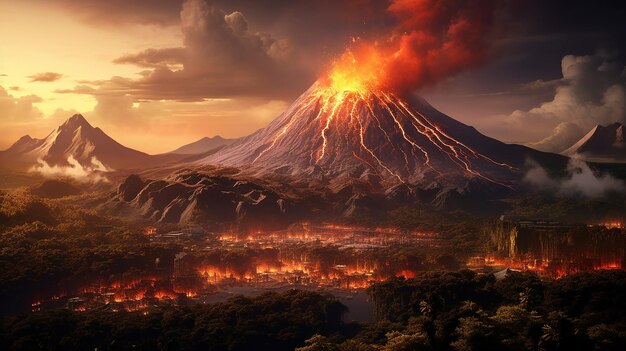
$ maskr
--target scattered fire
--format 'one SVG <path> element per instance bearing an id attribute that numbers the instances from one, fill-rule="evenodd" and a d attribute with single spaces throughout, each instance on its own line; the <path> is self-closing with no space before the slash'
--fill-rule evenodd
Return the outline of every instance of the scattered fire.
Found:
<path id="1" fill-rule="evenodd" d="M 365 228 L 333 224 L 321 225 L 304 223 L 293 229 L 276 232 L 239 235 L 235 233 L 224 233 L 210 239 L 211 244 L 222 254 L 212 257 L 209 250 L 206 256 L 196 256 L 193 250 L 177 254 L 171 265 L 164 264 L 151 274 L 113 279 L 100 279 L 85 286 L 32 301 L 32 312 L 55 308 L 65 307 L 74 311 L 84 311 L 96 309 L 107 309 L 113 311 L 145 311 L 152 306 L 163 304 L 179 304 L 187 299 L 200 300 L 220 290 L 233 286 L 305 287 L 355 290 L 367 288 L 373 283 L 394 276 L 396 272 L 406 277 L 413 277 L 416 273 L 408 269 L 400 269 L 395 263 L 383 262 L 376 259 L 375 249 L 408 243 L 437 246 L 440 239 L 434 232 L 402 231 L 391 228 Z M 258 254 L 250 257 L 229 254 L 233 252 L 249 252 Z M 341 254 L 336 256 L 324 254 L 325 250 Z M 319 248 L 321 253 L 317 255 L 310 247 Z M 236 257 L 230 261 L 222 261 L 223 257 Z M 213 240 L 218 237 L 218 244 Z"/>
<path id="2" fill-rule="evenodd" d="M 150 226 L 145 228 L 143 234 L 147 236 L 153 235 L 157 234 L 157 228 Z"/>
<path id="3" fill-rule="evenodd" d="M 621 262 L 606 262 L 599 264 L 592 264 L 594 265 L 585 264 L 585 260 L 578 261 L 574 260 L 550 260 L 514 258 L 502 258 L 491 256 L 483 257 L 472 257 L 466 264 L 468 268 L 475 269 L 480 269 L 486 267 L 493 269 L 503 269 L 507 268 L 522 271 L 531 271 L 541 275 L 557 279 L 561 278 L 568 275 L 580 272 L 596 270 L 618 270 L 623 268 Z"/>
<path id="4" fill-rule="evenodd" d="M 610 222 L 601 223 L 600 225 L 608 229 L 626 229 L 625 224 L 619 221 L 612 221 Z"/>
<path id="5" fill-rule="evenodd" d="M 413 278 L 417 277 L 416 276 L 415 272 L 408 270 L 401 270 L 395 275 L 398 277 L 403 277 L 407 279 Z"/>

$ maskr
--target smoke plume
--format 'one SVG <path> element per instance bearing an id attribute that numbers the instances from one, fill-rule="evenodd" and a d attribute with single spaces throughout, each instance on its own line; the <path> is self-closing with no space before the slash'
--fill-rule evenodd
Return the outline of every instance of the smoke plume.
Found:
<path id="1" fill-rule="evenodd" d="M 29 172 L 34 172 L 39 173 L 45 177 L 50 178 L 57 178 L 64 177 L 71 178 L 78 181 L 86 183 L 99 183 L 101 182 L 108 183 L 109 181 L 103 173 L 110 172 L 113 170 L 106 166 L 94 156 L 91 159 L 89 165 L 83 165 L 70 155 L 67 160 L 67 165 L 51 165 L 46 161 L 39 159 L 36 165 L 31 168 Z"/>
<path id="2" fill-rule="evenodd" d="M 489 34 L 493 21 L 494 1 L 450 0 L 394 0 L 388 8 L 389 13 L 399 19 L 395 35 L 391 40 L 394 48 L 392 59 L 388 65 L 387 83 L 394 86 L 399 91 L 418 88 L 424 85 L 432 84 L 444 78 L 458 73 L 465 69 L 483 64 L 487 58 Z"/>
<path id="3" fill-rule="evenodd" d="M 339 65 L 345 71 L 366 69 L 377 78 L 367 77 L 369 81 L 368 85 L 400 93 L 432 84 L 466 69 L 481 65 L 488 59 L 490 35 L 493 24 L 495 8 L 495 1 L 491 0 L 478 1 L 470 0 L 392 0 L 386 11 L 396 23 L 391 35 L 372 42 L 357 41 L 335 64 L 334 72 Z"/>
<path id="4" fill-rule="evenodd" d="M 612 192 L 624 192 L 626 188 L 623 182 L 607 174 L 603 175 L 594 173 L 585 162 L 575 159 L 571 159 L 567 168 L 569 175 L 562 179 L 551 177 L 546 170 L 534 161 L 528 161 L 529 169 L 525 175 L 524 180 L 529 184 L 540 190 L 554 191 L 562 195 L 581 195 L 590 198 L 598 198 Z"/>

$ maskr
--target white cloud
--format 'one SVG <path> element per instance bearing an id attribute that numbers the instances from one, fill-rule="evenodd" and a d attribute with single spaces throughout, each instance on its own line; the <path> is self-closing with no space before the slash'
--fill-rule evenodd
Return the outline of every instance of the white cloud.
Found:
<path id="1" fill-rule="evenodd" d="M 567 170 L 570 175 L 561 179 L 549 176 L 546 170 L 536 163 L 531 161 L 529 162 L 530 168 L 526 173 L 524 179 L 527 183 L 539 190 L 553 191 L 562 195 L 580 195 L 591 198 L 596 198 L 601 197 L 611 192 L 623 192 L 626 188 L 623 182 L 607 174 L 595 174 L 585 162 L 571 158 Z"/>
<path id="2" fill-rule="evenodd" d="M 69 156 L 67 160 L 68 165 L 51 165 L 42 160 L 38 160 L 35 166 L 31 167 L 30 172 L 39 173 L 45 177 L 53 178 L 65 177 L 74 179 L 81 182 L 92 183 L 109 182 L 104 173 L 113 171 L 95 157 L 92 157 L 89 165 L 81 165 L 73 156 Z"/>
<path id="3" fill-rule="evenodd" d="M 584 130 L 575 123 L 571 122 L 562 122 L 553 130 L 552 134 L 538 142 L 532 143 L 528 143 L 525 145 L 543 151 L 556 152 L 560 152 L 567 149 L 579 140 L 587 131 Z"/>

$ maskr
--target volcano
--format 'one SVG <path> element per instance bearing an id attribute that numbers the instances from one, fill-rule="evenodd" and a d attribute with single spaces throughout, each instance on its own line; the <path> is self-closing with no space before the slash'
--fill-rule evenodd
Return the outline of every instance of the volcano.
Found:
<path id="1" fill-rule="evenodd" d="M 475 180 L 510 189 L 520 174 L 525 161 L 530 158 L 538 162 L 547 161 L 561 163 L 566 159 L 557 155 L 540 152 L 520 145 L 506 144 L 483 135 L 473 128 L 451 118 L 438 111 L 421 98 L 415 96 L 409 100 L 386 91 L 353 89 L 337 90 L 318 81 L 294 102 L 285 112 L 264 128 L 201 160 L 205 164 L 239 167 L 258 175 L 279 174 L 301 177 L 314 177 L 330 182 L 352 179 L 363 180 L 386 189 L 402 184 L 456 184 L 463 180 Z"/>

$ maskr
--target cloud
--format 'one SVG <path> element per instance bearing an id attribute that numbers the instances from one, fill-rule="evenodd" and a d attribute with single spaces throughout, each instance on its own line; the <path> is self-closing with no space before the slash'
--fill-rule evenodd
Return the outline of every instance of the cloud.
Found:
<path id="1" fill-rule="evenodd" d="M 36 95 L 29 95 L 17 98 L 10 94 L 0 85 L 0 120 L 3 122 L 9 122 L 22 123 L 31 121 L 43 117 L 42 113 L 34 104 L 42 102 L 42 98 Z"/>
<path id="2" fill-rule="evenodd" d="M 186 0 L 180 12 L 180 24 L 183 37 L 183 47 L 175 48 L 152 48 L 118 57 L 114 62 L 121 64 L 130 64 L 149 69 L 139 73 L 141 77 L 137 79 L 113 76 L 110 80 L 100 83 L 97 93 L 83 87 L 58 91 L 65 92 L 94 94 L 107 94 L 116 93 L 132 95 L 135 99 L 152 100 L 201 101 L 208 98 L 264 96 L 271 98 L 291 96 L 303 88 L 292 89 L 301 82 L 301 72 L 292 61 L 288 62 L 293 56 L 293 46 L 288 39 L 277 39 L 268 33 L 251 31 L 246 18 L 241 12 L 226 13 L 215 6 L 201 0 Z"/>
<path id="3" fill-rule="evenodd" d="M 38 160 L 36 165 L 29 170 L 30 172 L 39 173 L 45 177 L 53 178 L 66 177 L 74 179 L 81 182 L 94 183 L 98 183 L 102 182 L 107 183 L 109 182 L 104 173 L 112 171 L 95 157 L 91 157 L 90 164 L 84 165 L 80 164 L 73 156 L 69 156 L 67 160 L 68 165 L 51 165 L 42 160 Z"/>
<path id="4" fill-rule="evenodd" d="M 445 78 L 459 73 L 464 70 L 484 64 L 488 59 L 496 5 L 494 1 L 490 1 L 408 0 L 393 0 L 387 10 L 392 15 L 399 20 L 391 39 L 394 43 L 393 59 L 389 62 L 387 77 L 395 88 L 401 91 L 419 88 L 423 86 L 436 83 Z"/>
<path id="5" fill-rule="evenodd" d="M 533 161 L 528 161 L 529 168 L 523 180 L 539 190 L 552 191 L 562 195 L 579 195 L 590 198 L 596 198 L 604 196 L 612 192 L 624 192 L 626 188 L 623 182 L 607 174 L 595 174 L 584 161 L 575 159 L 571 159 L 567 166 L 568 176 L 561 179 L 549 176 L 546 170 L 537 163 Z"/>
<path id="6" fill-rule="evenodd" d="M 43 133 L 49 133 L 52 128 L 56 127 L 56 123 L 61 120 L 66 119 L 69 115 L 61 116 L 55 113 L 51 116 L 45 116 L 43 112 L 36 106 L 44 101 L 40 96 L 32 94 L 19 97 L 10 94 L 4 87 L 0 86 L 0 150 L 4 149 L 8 147 L 25 134 L 36 135 L 46 135 Z"/>
<path id="7" fill-rule="evenodd" d="M 178 66 L 184 64 L 185 54 L 185 48 L 177 48 L 155 49 L 150 48 L 138 53 L 124 55 L 114 60 L 113 62 L 119 64 L 132 64 L 140 67 L 151 68 L 156 68 L 161 67 L 170 68 L 173 66 Z"/>
<path id="8" fill-rule="evenodd" d="M 505 123 L 513 130 L 517 132 L 520 139 L 541 140 L 535 144 L 540 145 L 544 150 L 558 152 L 570 146 L 587 131 L 599 124 L 605 125 L 617 122 L 626 122 L 626 77 L 623 73 L 625 69 L 624 64 L 604 54 L 600 53 L 595 55 L 583 56 L 566 55 L 562 60 L 561 64 L 563 78 L 556 84 L 555 93 L 552 100 L 526 111 L 517 110 L 504 118 Z"/>
<path id="9" fill-rule="evenodd" d="M 44 72 L 40 73 L 36 73 L 28 77 L 31 79 L 30 82 L 53 82 L 58 80 L 63 77 L 63 75 L 59 73 L 53 72 Z"/>
<path id="10" fill-rule="evenodd" d="M 578 126 L 578 124 L 570 122 L 562 122 L 553 130 L 552 134 L 538 142 L 528 143 L 525 145 L 542 151 L 553 152 L 560 152 L 565 150 L 570 147 L 579 140 L 587 132 Z"/>

